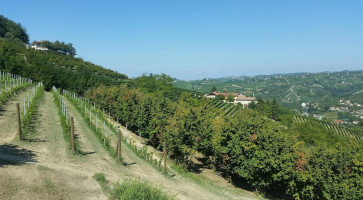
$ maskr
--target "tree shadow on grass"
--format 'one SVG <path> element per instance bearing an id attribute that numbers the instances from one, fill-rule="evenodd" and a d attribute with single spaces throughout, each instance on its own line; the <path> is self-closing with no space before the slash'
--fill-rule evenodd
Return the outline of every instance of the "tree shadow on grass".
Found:
<path id="1" fill-rule="evenodd" d="M 191 161 L 188 165 L 186 169 L 190 172 L 192 172 L 198 174 L 202 172 L 204 168 L 209 168 L 208 163 L 208 159 L 203 157 L 195 157 L 195 159 Z"/>
<path id="2" fill-rule="evenodd" d="M 0 145 L 0 167 L 8 165 L 21 165 L 32 162 L 37 162 L 35 159 L 36 154 L 32 151 L 27 149 L 18 148 L 18 146 L 17 145 L 9 144 L 3 144 L 5 145 Z"/>
<path id="3" fill-rule="evenodd" d="M 4 105 L 0 102 L 0 116 L 3 116 L 5 111 L 7 110 L 4 109 Z"/>
<path id="4" fill-rule="evenodd" d="M 90 151 L 86 152 L 86 151 L 79 150 L 79 154 L 85 156 L 90 155 L 96 153 L 95 151 Z"/>

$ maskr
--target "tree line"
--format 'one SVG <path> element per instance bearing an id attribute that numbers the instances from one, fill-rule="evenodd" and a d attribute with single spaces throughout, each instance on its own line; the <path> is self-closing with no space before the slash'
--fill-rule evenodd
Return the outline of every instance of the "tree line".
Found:
<path id="1" fill-rule="evenodd" d="M 188 169 L 194 169 L 197 152 L 202 153 L 210 166 L 221 172 L 236 184 L 245 183 L 250 187 L 259 191 L 264 194 L 268 194 L 289 199 L 358 199 L 363 197 L 362 189 L 363 183 L 363 164 L 362 143 L 335 135 L 319 125 L 306 123 L 297 125 L 290 121 L 290 112 L 278 105 L 277 101 L 262 101 L 250 108 L 238 110 L 233 116 L 226 116 L 218 109 L 212 106 L 206 98 L 199 99 L 191 97 L 188 93 L 183 93 L 177 101 L 165 97 L 164 93 L 172 87 L 167 81 L 159 82 L 151 76 L 145 76 L 132 80 L 132 84 L 124 84 L 110 87 L 100 86 L 87 93 L 87 97 L 113 114 L 122 124 L 127 124 L 130 129 L 149 139 L 151 145 L 160 149 L 163 141 L 167 141 L 167 146 L 170 157 Z M 163 84 L 165 89 L 161 89 Z"/>
<path id="2" fill-rule="evenodd" d="M 69 55 L 74 56 L 76 55 L 76 49 L 74 48 L 72 43 L 65 44 L 62 40 L 62 42 L 59 42 L 58 40 L 54 41 L 56 42 L 44 41 L 42 45 L 52 51 Z"/>

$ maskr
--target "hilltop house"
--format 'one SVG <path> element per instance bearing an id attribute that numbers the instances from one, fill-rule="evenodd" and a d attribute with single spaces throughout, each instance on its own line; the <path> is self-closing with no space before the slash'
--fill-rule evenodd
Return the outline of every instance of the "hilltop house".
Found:
<path id="1" fill-rule="evenodd" d="M 238 93 L 219 93 L 215 91 L 216 92 L 211 92 L 210 94 L 206 94 L 205 97 L 208 98 L 214 98 L 219 95 L 223 95 L 225 98 L 226 100 L 228 97 L 228 96 L 232 95 L 234 98 L 236 100 L 238 96 Z"/>
<path id="2" fill-rule="evenodd" d="M 212 92 L 209 94 L 203 95 L 207 98 L 216 98 L 214 97 L 218 96 L 219 93 L 217 92 Z"/>
<path id="3" fill-rule="evenodd" d="M 43 43 L 46 41 L 34 41 L 33 43 L 32 41 L 31 48 L 34 48 L 36 50 L 48 50 L 48 48 L 44 47 L 43 48 Z"/>
<path id="4" fill-rule="evenodd" d="M 242 107 L 248 107 L 249 104 L 253 102 L 256 102 L 256 97 L 247 97 L 244 95 L 238 95 L 238 96 L 233 103 L 236 105 L 239 103 L 240 103 L 244 106 Z"/>
<path id="5" fill-rule="evenodd" d="M 216 96 L 221 95 L 223 95 L 225 98 L 224 102 L 225 101 L 226 101 L 229 96 L 233 96 L 234 98 L 233 104 L 236 105 L 239 103 L 243 105 L 243 107 L 247 107 L 251 102 L 257 102 L 255 97 L 246 97 L 245 95 L 241 95 L 237 93 L 225 93 L 211 92 L 210 94 L 206 94 L 205 97 L 208 98 L 216 98 Z"/>

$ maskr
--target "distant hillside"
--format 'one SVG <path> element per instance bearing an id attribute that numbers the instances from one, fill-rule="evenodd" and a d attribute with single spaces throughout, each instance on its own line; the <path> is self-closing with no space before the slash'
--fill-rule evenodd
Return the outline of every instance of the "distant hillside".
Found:
<path id="1" fill-rule="evenodd" d="M 77 92 L 82 94 L 89 88 L 97 86 L 102 84 L 107 85 L 113 85 L 122 82 L 128 78 L 127 76 L 91 63 L 79 58 L 75 58 L 70 55 L 65 55 L 51 51 L 43 51 L 31 49 L 26 49 L 24 44 L 13 39 L 0 38 L 0 69 L 9 72 L 33 79 L 35 81 L 44 83 L 46 89 L 49 90 L 54 86 L 65 89 Z"/>
<path id="2" fill-rule="evenodd" d="M 214 86 L 220 91 L 236 92 L 251 96 L 254 96 L 269 99 L 276 97 L 280 102 L 284 106 L 297 109 L 300 108 L 302 102 L 311 103 L 315 104 L 319 103 L 322 109 L 327 109 L 336 102 L 337 98 L 346 98 L 348 97 L 361 104 L 363 103 L 363 71 L 344 71 L 340 72 L 303 73 L 286 74 L 266 75 L 247 77 L 249 76 L 231 77 L 190 81 L 175 81 L 175 86 L 186 89 L 200 91 L 198 92 L 209 93 Z"/>

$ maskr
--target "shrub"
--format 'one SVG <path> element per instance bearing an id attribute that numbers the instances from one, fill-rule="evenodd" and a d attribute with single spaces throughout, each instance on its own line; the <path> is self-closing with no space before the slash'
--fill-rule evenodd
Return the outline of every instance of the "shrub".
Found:
<path id="1" fill-rule="evenodd" d="M 115 188 L 111 191 L 111 195 L 110 199 L 129 200 L 129 199 L 140 200 L 164 200 L 175 199 L 175 197 L 167 196 L 169 195 L 164 194 L 160 188 L 153 186 L 146 182 L 143 182 L 138 180 L 134 180 L 128 179 L 130 180 L 126 180 L 121 184 L 117 183 L 114 187 Z"/>

